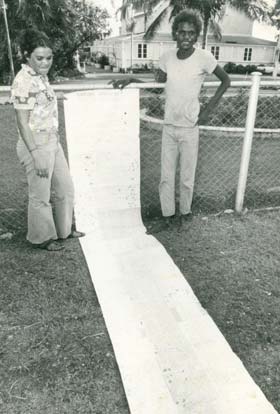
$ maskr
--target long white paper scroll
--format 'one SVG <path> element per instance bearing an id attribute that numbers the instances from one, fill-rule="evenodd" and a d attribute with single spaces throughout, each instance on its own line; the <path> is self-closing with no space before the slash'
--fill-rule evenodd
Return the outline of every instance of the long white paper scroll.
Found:
<path id="1" fill-rule="evenodd" d="M 140 209 L 139 96 L 136 89 L 120 90 L 101 90 L 80 92 L 69 94 L 65 103 L 66 130 L 71 170 L 76 190 L 76 216 L 78 228 L 88 233 L 81 241 L 82 246 L 115 352 L 131 413 L 140 414 L 275 414 L 276 412 L 249 375 L 212 320 L 199 303 L 188 284 L 161 244 L 154 237 L 146 235 L 141 219 Z"/>

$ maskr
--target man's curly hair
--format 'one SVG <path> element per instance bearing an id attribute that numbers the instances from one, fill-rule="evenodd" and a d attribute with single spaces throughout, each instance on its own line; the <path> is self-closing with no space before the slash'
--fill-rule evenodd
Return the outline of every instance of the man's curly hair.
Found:
<path id="1" fill-rule="evenodd" d="M 199 36 L 202 29 L 202 23 L 201 19 L 199 15 L 196 11 L 188 9 L 185 10 L 181 11 L 175 18 L 172 25 L 172 35 L 174 40 L 176 40 L 176 34 L 180 23 L 188 23 L 193 25 L 195 29 L 197 36 Z"/>

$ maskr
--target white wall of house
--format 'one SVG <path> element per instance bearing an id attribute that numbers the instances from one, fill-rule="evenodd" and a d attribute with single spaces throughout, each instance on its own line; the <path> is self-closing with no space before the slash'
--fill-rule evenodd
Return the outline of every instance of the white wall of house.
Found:
<path id="1" fill-rule="evenodd" d="M 141 39 L 135 39 L 133 45 L 133 66 L 139 66 L 148 65 L 149 67 L 158 66 L 159 57 L 168 50 L 175 48 L 175 43 L 171 41 L 172 42 L 146 42 Z M 126 42 L 125 51 L 125 57 L 126 67 L 131 67 L 130 52 L 130 46 Z"/>
<path id="2" fill-rule="evenodd" d="M 249 45 L 239 45 L 235 44 L 215 43 L 209 43 L 207 49 L 213 53 L 219 62 L 220 65 L 222 66 L 228 62 L 232 62 L 236 64 L 249 65 L 270 64 L 274 61 L 275 46 Z"/>
<path id="3" fill-rule="evenodd" d="M 274 60 L 275 46 L 251 45 L 230 44 L 222 43 L 209 43 L 207 49 L 213 53 L 221 66 L 229 62 L 246 65 L 250 64 L 254 65 L 265 64 L 271 64 Z M 171 41 L 167 42 L 154 41 L 146 42 L 139 35 L 133 37 L 133 66 L 152 65 L 157 66 L 160 56 L 166 51 L 176 46 L 176 43 Z M 120 68 L 129 68 L 131 65 L 131 46 L 130 37 L 111 40 L 107 39 L 102 41 L 96 41 L 91 50 L 93 52 L 99 51 L 109 56 L 110 63 Z"/>
<path id="4" fill-rule="evenodd" d="M 130 35 L 125 37 L 115 38 L 95 41 L 93 46 L 91 46 L 91 53 L 100 52 L 106 54 L 109 58 L 110 64 L 114 65 L 120 68 L 129 68 L 131 65 L 131 39 Z M 175 47 L 175 42 L 171 41 L 163 42 L 159 42 L 153 41 L 147 42 L 142 39 L 142 36 L 137 35 L 133 36 L 132 58 L 133 56 L 132 64 L 135 66 L 150 65 L 157 65 L 160 56 L 166 51 Z"/>
<path id="5" fill-rule="evenodd" d="M 275 48 L 274 46 L 254 46 L 253 52 L 252 55 L 252 61 L 259 64 L 259 63 L 268 64 L 274 62 Z"/>

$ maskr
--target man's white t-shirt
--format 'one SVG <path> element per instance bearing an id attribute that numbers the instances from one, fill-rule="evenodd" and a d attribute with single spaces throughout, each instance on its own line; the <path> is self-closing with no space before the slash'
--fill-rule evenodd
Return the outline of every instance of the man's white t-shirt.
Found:
<path id="1" fill-rule="evenodd" d="M 165 91 L 166 95 L 165 112 L 164 124 L 166 124 L 183 127 L 194 127 L 197 123 L 199 112 L 200 111 L 199 96 L 202 84 L 206 75 L 212 73 L 215 69 L 217 65 L 217 61 L 210 52 L 200 49 L 195 49 L 192 55 L 186 59 L 178 59 L 177 54 L 177 50 L 171 50 L 161 56 L 159 63 L 159 68 L 167 74 L 167 79 Z"/>

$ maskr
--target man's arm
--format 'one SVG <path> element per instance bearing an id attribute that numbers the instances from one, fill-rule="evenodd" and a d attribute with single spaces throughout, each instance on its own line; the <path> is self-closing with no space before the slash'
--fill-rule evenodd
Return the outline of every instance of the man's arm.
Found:
<path id="1" fill-rule="evenodd" d="M 205 123 L 208 119 L 210 113 L 217 105 L 223 95 L 230 85 L 230 79 L 228 75 L 221 67 L 222 66 L 217 65 L 213 73 L 215 74 L 215 75 L 221 82 L 220 86 L 217 89 L 215 94 L 208 102 L 206 106 L 201 111 L 199 115 L 198 124 L 200 125 Z"/>
<path id="2" fill-rule="evenodd" d="M 119 80 L 112 80 L 108 83 L 111 84 L 112 84 L 114 88 L 121 89 L 122 89 L 131 83 L 143 83 L 145 82 L 139 79 L 135 78 L 130 77 L 132 78 L 128 78 Z M 156 69 L 154 73 L 155 81 L 161 83 L 162 83 L 166 82 L 167 78 L 167 74 L 163 71 L 160 69 Z"/>
<path id="3" fill-rule="evenodd" d="M 114 88 L 118 89 L 122 89 L 131 83 L 143 83 L 143 81 L 139 79 L 135 78 L 128 78 L 124 79 L 116 80 L 112 80 L 108 83 L 111 84 L 112 84 Z"/>

